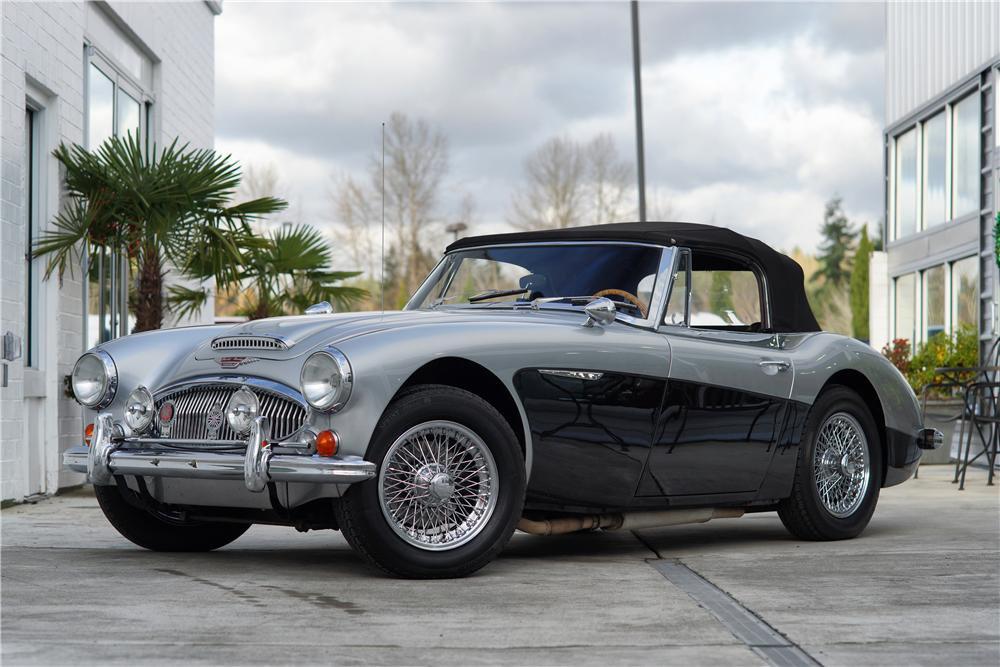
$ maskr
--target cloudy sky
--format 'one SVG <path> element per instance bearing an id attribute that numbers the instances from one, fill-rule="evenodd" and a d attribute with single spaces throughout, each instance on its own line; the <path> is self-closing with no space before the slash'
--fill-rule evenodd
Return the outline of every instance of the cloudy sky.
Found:
<path id="1" fill-rule="evenodd" d="M 505 230 L 512 191 L 520 183 L 525 155 L 557 134 L 585 140 L 601 132 L 611 133 L 623 158 L 635 155 L 629 11 L 627 3 L 410 4 L 246 3 L 228 0 L 216 25 L 216 148 L 232 153 L 247 166 L 274 165 L 280 178 L 280 193 L 292 202 L 294 219 L 322 226 L 336 225 L 329 199 L 334 180 L 350 173 L 362 178 L 379 137 L 380 123 L 396 110 L 427 120 L 449 138 L 452 164 L 441 215 L 453 215 L 463 195 L 473 195 L 477 208 L 474 232 Z M 651 209 L 672 211 L 672 218 L 726 225 L 784 248 L 816 249 L 824 200 L 839 192 L 852 219 L 875 222 L 880 210 L 884 11 L 882 4 L 642 3 L 640 8 L 648 189 Z"/>

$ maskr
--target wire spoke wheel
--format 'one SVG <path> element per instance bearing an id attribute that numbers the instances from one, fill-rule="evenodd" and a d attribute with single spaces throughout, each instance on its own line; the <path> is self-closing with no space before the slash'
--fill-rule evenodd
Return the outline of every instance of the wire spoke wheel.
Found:
<path id="1" fill-rule="evenodd" d="M 420 549 L 442 551 L 457 548 L 475 538 L 488 523 L 496 506 L 499 489 L 499 476 L 493 456 L 483 440 L 473 431 L 457 423 L 449 421 L 429 421 L 414 426 L 399 436 L 387 451 L 380 471 L 378 493 L 382 513 L 395 533 L 407 543 Z"/>
<path id="2" fill-rule="evenodd" d="M 818 432 L 813 461 L 814 478 L 819 499 L 826 510 L 835 517 L 844 518 L 852 515 L 862 503 L 865 497 L 871 477 L 871 463 L 865 433 L 857 419 L 847 412 L 837 412 L 827 418 Z"/>

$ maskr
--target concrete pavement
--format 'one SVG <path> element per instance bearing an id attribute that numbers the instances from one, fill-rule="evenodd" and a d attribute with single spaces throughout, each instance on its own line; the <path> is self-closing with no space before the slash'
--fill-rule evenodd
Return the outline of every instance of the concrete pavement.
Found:
<path id="1" fill-rule="evenodd" d="M 903 664 L 1000 665 L 1000 487 L 985 487 L 985 472 L 971 472 L 966 491 L 958 493 L 945 467 L 924 467 L 920 479 L 884 491 L 872 524 L 860 539 L 834 543 L 806 543 L 792 540 L 772 513 L 630 534 L 599 533 L 546 538 L 517 534 L 501 558 L 473 577 L 454 581 L 418 582 L 386 579 L 365 568 L 335 531 L 300 534 L 291 529 L 257 526 L 227 548 L 208 554 L 154 554 L 128 544 L 106 523 L 89 490 L 4 510 L 0 516 L 2 539 L 2 655 L 4 665 L 118 663 L 250 664 L 282 662 L 356 664 L 609 664 L 755 665 L 765 660 L 737 638 L 710 613 L 651 566 L 649 559 L 677 559 L 725 592 L 820 663 L 830 665 Z"/>

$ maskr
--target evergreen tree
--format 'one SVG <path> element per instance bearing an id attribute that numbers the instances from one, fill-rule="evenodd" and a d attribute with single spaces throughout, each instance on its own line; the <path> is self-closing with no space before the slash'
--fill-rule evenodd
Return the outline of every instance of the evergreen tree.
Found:
<path id="1" fill-rule="evenodd" d="M 841 208 L 842 200 L 838 195 L 826 202 L 823 225 L 821 230 L 824 240 L 820 247 L 819 261 L 821 267 L 810 277 L 813 282 L 823 277 L 825 290 L 844 287 L 850 280 L 850 265 L 849 258 L 857 234 Z"/>
<path id="2" fill-rule="evenodd" d="M 853 337 L 865 341 L 869 340 L 869 263 L 874 247 L 868 236 L 867 224 L 861 228 L 860 238 L 853 263 L 854 267 L 850 277 L 850 303 L 852 315 L 852 323 Z"/>
<path id="3" fill-rule="evenodd" d="M 709 306 L 710 312 L 720 315 L 724 315 L 726 311 L 734 310 L 734 305 L 732 297 L 732 287 L 730 275 L 729 271 L 716 271 L 712 273 L 712 278 L 709 295 Z"/>

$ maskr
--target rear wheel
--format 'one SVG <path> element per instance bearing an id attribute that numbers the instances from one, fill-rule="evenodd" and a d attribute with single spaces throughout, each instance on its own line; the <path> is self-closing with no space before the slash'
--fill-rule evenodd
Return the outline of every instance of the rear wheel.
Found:
<path id="1" fill-rule="evenodd" d="M 118 486 L 94 486 L 95 495 L 102 510 L 109 521 L 121 535 L 138 546 L 155 551 L 174 552 L 202 552 L 217 549 L 234 541 L 249 529 L 250 524 L 234 523 L 203 523 L 168 521 L 127 502 Z"/>
<path id="2" fill-rule="evenodd" d="M 379 463 L 377 478 L 352 486 L 337 505 L 338 523 L 351 546 L 370 563 L 392 575 L 413 578 L 443 578 L 464 576 L 481 568 L 500 553 L 510 537 L 521 514 L 526 484 L 523 457 L 517 439 L 507 422 L 489 403 L 469 392 L 449 386 L 424 385 L 405 392 L 389 407 L 374 434 L 368 458 Z"/>
<path id="3" fill-rule="evenodd" d="M 822 393 L 810 413 L 798 457 L 796 473 L 791 495 L 779 505 L 778 513 L 786 528 L 798 538 L 813 540 L 835 540 L 855 537 L 862 532 L 870 520 L 878 500 L 882 469 L 881 450 L 878 430 L 869 409 L 856 393 L 845 387 L 836 386 Z"/>

